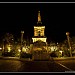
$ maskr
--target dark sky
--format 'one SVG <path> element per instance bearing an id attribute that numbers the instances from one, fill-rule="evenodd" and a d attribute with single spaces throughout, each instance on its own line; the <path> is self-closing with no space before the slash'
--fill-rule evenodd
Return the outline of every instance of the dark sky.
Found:
<path id="1" fill-rule="evenodd" d="M 69 31 L 70 33 L 71 38 L 73 36 L 75 36 L 75 3 L 61 3 L 63 4 L 59 3 L 60 4 L 56 3 L 39 3 L 33 4 L 35 3 L 30 4 L 22 3 L 24 4 L 19 3 L 21 4 L 0 4 L 0 35 L 1 37 L 7 32 L 14 34 L 15 38 L 20 37 L 20 34 L 21 30 L 24 30 L 25 34 L 24 32 L 24 38 L 27 38 L 28 36 L 29 39 L 33 37 L 34 35 L 34 31 L 32 30 L 34 30 L 33 26 L 37 25 L 37 14 L 39 9 L 41 12 L 42 21 L 42 25 L 46 26 L 45 27 L 45 34 L 47 37 L 49 42 L 50 41 L 52 40 L 60 42 L 61 41 L 65 39 L 66 39 L 66 31 Z"/>

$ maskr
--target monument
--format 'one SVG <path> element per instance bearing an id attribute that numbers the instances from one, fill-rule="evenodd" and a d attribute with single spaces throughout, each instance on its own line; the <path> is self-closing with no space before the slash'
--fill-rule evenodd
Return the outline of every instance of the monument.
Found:
<path id="1" fill-rule="evenodd" d="M 47 52 L 47 40 L 46 42 L 47 38 L 44 33 L 45 29 L 45 26 L 42 25 L 41 18 L 40 11 L 38 11 L 38 21 L 36 26 L 34 26 L 34 36 L 32 37 L 33 43 L 32 54 L 32 58 L 38 60 L 50 59 L 49 58 L 49 54 Z"/>

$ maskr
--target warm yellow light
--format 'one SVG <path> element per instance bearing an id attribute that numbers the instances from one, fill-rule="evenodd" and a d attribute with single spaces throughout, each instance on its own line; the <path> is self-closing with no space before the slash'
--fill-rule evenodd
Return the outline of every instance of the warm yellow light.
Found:
<path id="1" fill-rule="evenodd" d="M 19 52 L 22 52 L 20 51 L 22 50 L 18 49 Z"/>
<path id="2" fill-rule="evenodd" d="M 45 28 L 45 26 L 39 26 L 41 27 L 34 26 L 34 28 L 39 29 Z"/>
<path id="3" fill-rule="evenodd" d="M 62 51 L 58 51 L 61 53 L 62 55 Z"/>
<path id="4" fill-rule="evenodd" d="M 2 49 L 1 47 L 0 50 Z"/>
<path id="5" fill-rule="evenodd" d="M 24 31 L 21 31 L 22 34 L 24 34 Z"/>
<path id="6" fill-rule="evenodd" d="M 26 48 L 24 46 L 22 50 L 24 52 L 26 52 Z"/>
<path id="7" fill-rule="evenodd" d="M 46 42 L 46 39 L 48 38 L 32 38 L 33 42 L 35 42 L 41 40 L 41 41 Z"/>
<path id="8" fill-rule="evenodd" d="M 58 42 L 57 43 L 58 45 Z"/>
<path id="9" fill-rule="evenodd" d="M 57 50 L 57 46 L 52 46 L 50 47 L 51 51 L 56 51 Z"/>
<path id="10" fill-rule="evenodd" d="M 66 31 L 66 35 L 69 35 L 71 33 L 67 32 Z"/>
<path id="11" fill-rule="evenodd" d="M 8 52 L 12 51 L 11 50 L 10 46 L 9 48 L 8 46 Z"/>

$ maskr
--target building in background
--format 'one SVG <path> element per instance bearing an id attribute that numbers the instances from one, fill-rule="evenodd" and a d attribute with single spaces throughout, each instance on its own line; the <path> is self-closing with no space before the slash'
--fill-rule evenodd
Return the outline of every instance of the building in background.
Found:
<path id="1" fill-rule="evenodd" d="M 32 53 L 32 59 L 35 60 L 49 60 L 50 57 L 48 52 L 47 51 L 47 40 L 46 42 L 47 38 L 44 33 L 45 29 L 45 26 L 42 25 L 41 18 L 40 11 L 38 11 L 38 21 L 36 26 L 34 26 L 34 36 L 32 38 L 33 42 L 33 46 L 31 51 Z"/>
<path id="2" fill-rule="evenodd" d="M 46 26 L 42 26 L 41 18 L 40 11 L 38 11 L 38 21 L 36 26 L 34 26 L 34 36 L 32 37 L 33 43 L 37 41 L 39 41 L 46 42 L 46 38 L 47 39 L 44 33 L 45 27 Z"/>

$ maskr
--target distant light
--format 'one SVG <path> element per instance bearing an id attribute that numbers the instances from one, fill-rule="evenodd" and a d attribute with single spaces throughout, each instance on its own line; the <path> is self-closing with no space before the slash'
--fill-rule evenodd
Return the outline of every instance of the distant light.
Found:
<path id="1" fill-rule="evenodd" d="M 57 43 L 58 45 L 58 42 Z"/>
<path id="2" fill-rule="evenodd" d="M 10 46 L 8 46 L 8 52 L 12 51 L 11 50 Z"/>
<path id="3" fill-rule="evenodd" d="M 0 50 L 2 49 L 1 47 Z"/>
<path id="4" fill-rule="evenodd" d="M 35 42 L 39 40 L 44 41 L 42 42 L 46 42 L 46 40 L 47 38 L 32 38 L 33 42 Z"/>
<path id="5" fill-rule="evenodd" d="M 66 35 L 69 35 L 71 33 L 67 32 L 66 31 Z"/>
<path id="6" fill-rule="evenodd" d="M 41 28 L 45 28 L 45 26 L 41 26 L 41 27 L 34 26 L 34 28 L 41 29 Z"/>
<path id="7" fill-rule="evenodd" d="M 22 52 L 20 51 L 22 50 L 18 49 L 19 52 Z"/>
<path id="8" fill-rule="evenodd" d="M 25 52 L 26 52 L 26 49 L 28 48 L 23 47 L 22 51 Z"/>
<path id="9" fill-rule="evenodd" d="M 13 39 L 12 38 L 12 40 L 13 40 Z"/>
<path id="10" fill-rule="evenodd" d="M 62 51 L 58 51 L 61 53 L 62 55 Z"/>
<path id="11" fill-rule="evenodd" d="M 22 34 L 24 34 L 24 31 L 21 31 Z"/>

